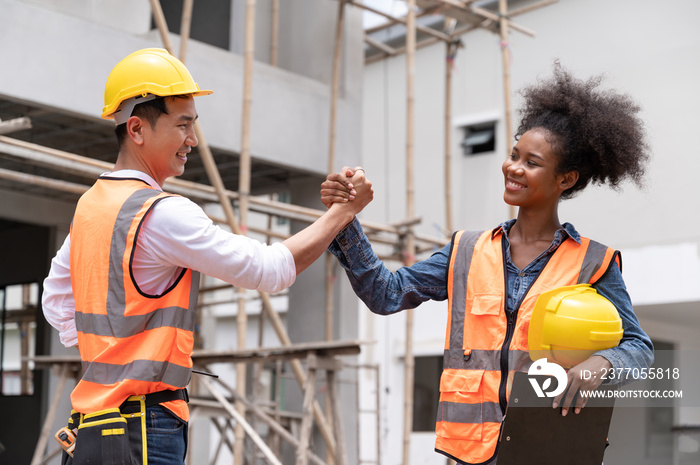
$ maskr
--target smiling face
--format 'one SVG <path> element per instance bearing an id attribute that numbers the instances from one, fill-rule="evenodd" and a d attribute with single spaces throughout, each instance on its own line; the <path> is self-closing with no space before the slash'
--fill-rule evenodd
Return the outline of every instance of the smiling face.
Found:
<path id="1" fill-rule="evenodd" d="M 551 143 L 547 141 L 549 134 L 545 129 L 535 128 L 523 134 L 502 166 L 505 183 L 504 199 L 508 204 L 525 208 L 555 208 L 562 193 L 576 182 L 579 174 L 575 171 L 563 174 L 557 172 L 558 158 L 552 149 Z"/>
<path id="2" fill-rule="evenodd" d="M 148 172 L 161 187 L 168 177 L 183 175 L 188 152 L 199 143 L 194 130 L 194 125 L 197 115 L 193 97 L 182 97 L 166 98 L 165 102 L 168 113 L 159 116 L 154 126 L 145 121 L 143 127 L 144 138 L 143 151 L 143 157 L 148 167 Z"/>

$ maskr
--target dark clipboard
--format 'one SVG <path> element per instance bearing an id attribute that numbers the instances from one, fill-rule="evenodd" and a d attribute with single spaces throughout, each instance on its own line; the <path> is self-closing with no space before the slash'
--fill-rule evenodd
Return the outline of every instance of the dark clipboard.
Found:
<path id="1" fill-rule="evenodd" d="M 572 407 L 566 417 L 561 416 L 561 408 L 553 409 L 551 405 L 553 399 L 549 397 L 539 398 L 536 394 L 525 372 L 515 372 L 509 402 L 501 433 L 498 456 L 498 465 L 517 465 L 526 464 L 549 465 L 602 465 L 615 398 L 591 398 L 579 414 L 574 414 Z M 614 387 L 602 386 L 597 390 L 605 391 L 614 390 Z"/>

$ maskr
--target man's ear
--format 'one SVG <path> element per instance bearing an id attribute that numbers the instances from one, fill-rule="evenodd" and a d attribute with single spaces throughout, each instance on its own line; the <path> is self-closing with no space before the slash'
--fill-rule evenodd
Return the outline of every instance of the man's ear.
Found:
<path id="1" fill-rule="evenodd" d="M 136 116 L 131 116 L 126 123 L 126 130 L 129 137 L 138 145 L 142 145 L 144 142 L 144 121 L 140 117 Z"/>
<path id="2" fill-rule="evenodd" d="M 575 170 L 567 173 L 563 174 L 560 180 L 560 190 L 564 191 L 569 189 L 575 185 L 579 178 L 579 172 Z"/>

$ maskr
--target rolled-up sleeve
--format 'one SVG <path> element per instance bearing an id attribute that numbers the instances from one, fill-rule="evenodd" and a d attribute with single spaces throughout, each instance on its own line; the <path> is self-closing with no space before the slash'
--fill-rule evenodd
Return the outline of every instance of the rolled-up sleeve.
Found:
<path id="1" fill-rule="evenodd" d="M 238 287 L 274 293 L 285 289 L 292 285 L 297 277 L 294 259 L 290 251 L 280 243 L 267 245 L 245 236 L 233 234 L 215 225 L 198 205 L 183 197 L 171 197 L 159 202 L 144 222 L 143 233 L 144 248 L 156 260 L 164 265 L 174 265 L 199 271 L 206 275 L 222 280 Z"/>
<path id="2" fill-rule="evenodd" d="M 375 254 L 358 220 L 356 219 L 338 234 L 328 249 L 337 258 L 344 269 L 356 294 L 367 306 L 374 313 L 386 315 L 410 308 L 414 308 L 428 300 L 441 301 L 447 299 L 447 289 L 445 273 L 449 255 L 449 245 L 440 250 L 427 259 L 408 267 L 403 267 L 394 272 L 390 271 Z"/>

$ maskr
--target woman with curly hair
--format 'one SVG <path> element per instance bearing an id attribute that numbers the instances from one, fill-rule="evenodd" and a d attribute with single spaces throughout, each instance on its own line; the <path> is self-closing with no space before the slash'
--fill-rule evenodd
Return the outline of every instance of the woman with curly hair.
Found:
<path id="1" fill-rule="evenodd" d="M 560 201 L 574 195 L 592 182 L 617 188 L 625 178 L 640 185 L 649 154 L 638 106 L 627 95 L 600 89 L 601 77 L 579 81 L 555 62 L 553 77 L 523 89 L 524 102 L 515 145 L 502 166 L 505 202 L 518 208 L 518 216 L 488 231 L 458 231 L 449 245 L 425 260 L 391 273 L 375 255 L 357 219 L 343 230 L 329 248 L 345 269 L 355 292 L 374 313 L 387 315 L 416 306 L 427 300 L 448 300 L 448 319 L 436 430 L 436 451 L 465 464 L 493 463 L 498 455 L 498 442 L 513 372 L 526 371 L 531 363 L 527 353 L 529 321 L 538 295 L 560 287 L 586 283 L 614 304 L 622 321 L 623 335 L 617 347 L 598 351 L 568 371 L 568 390 L 554 399 L 553 406 L 566 415 L 572 407 L 577 415 L 588 400 L 575 392 L 596 389 L 603 381 L 601 374 L 620 368 L 646 370 L 653 360 L 653 344 L 639 325 L 623 280 L 619 252 L 580 235 L 571 223 L 560 223 L 558 209 Z M 330 175 L 322 185 L 321 196 L 324 204 L 353 201 L 351 176 L 364 177 L 364 171 L 345 168 L 339 173 Z M 613 379 L 605 381 L 621 385 L 626 379 Z"/>

